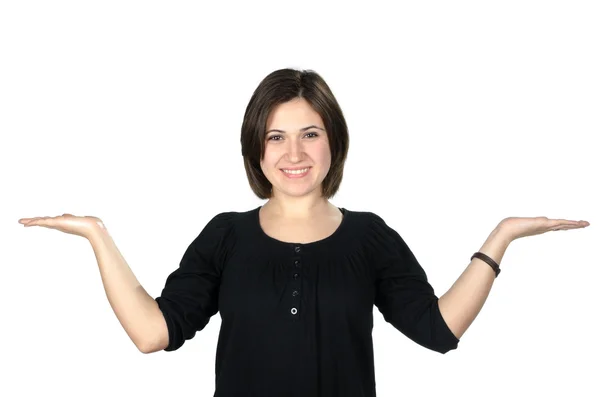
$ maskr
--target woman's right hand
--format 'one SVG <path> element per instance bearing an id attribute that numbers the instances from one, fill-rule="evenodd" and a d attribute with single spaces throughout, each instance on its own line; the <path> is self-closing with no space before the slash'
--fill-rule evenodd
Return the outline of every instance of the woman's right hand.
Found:
<path id="1" fill-rule="evenodd" d="M 52 217 L 44 216 L 46 217 L 23 218 L 19 219 L 19 223 L 23 224 L 25 227 L 32 226 L 40 226 L 58 230 L 68 234 L 72 234 L 88 238 L 93 232 L 99 228 L 105 229 L 105 227 L 101 219 L 93 216 L 74 216 L 74 215 L 66 213 L 60 216 Z"/>

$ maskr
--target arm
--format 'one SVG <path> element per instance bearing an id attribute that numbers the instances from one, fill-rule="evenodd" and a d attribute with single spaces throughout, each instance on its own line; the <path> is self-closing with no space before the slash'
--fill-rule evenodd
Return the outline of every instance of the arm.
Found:
<path id="1" fill-rule="evenodd" d="M 155 300 L 142 287 L 118 249 L 105 227 L 100 222 L 87 237 L 93 248 L 98 264 L 104 288 L 109 302 L 119 321 L 132 341 L 141 352 L 148 353 L 164 349 L 168 343 L 168 332 L 164 317 Z"/>
<path id="2" fill-rule="evenodd" d="M 495 275 L 493 269 L 486 263 L 474 257 L 470 264 L 449 290 L 439 299 L 440 312 L 449 328 L 457 338 L 461 337 L 474 320 L 481 309 L 490 291 Z M 544 216 L 538 217 L 511 217 L 503 219 L 488 237 L 479 251 L 491 257 L 499 265 L 510 242 L 520 238 L 542 234 L 550 231 L 586 228 L 590 223 L 584 220 L 550 219 Z"/>
<path id="3" fill-rule="evenodd" d="M 495 271 L 486 263 L 478 258 L 474 258 L 449 290 L 439 298 L 439 308 L 443 318 L 454 335 L 460 339 L 467 329 L 472 323 L 480 311 L 488 296 L 495 278 Z M 479 251 L 487 255 L 499 264 L 512 238 L 498 226 L 491 233 Z"/>

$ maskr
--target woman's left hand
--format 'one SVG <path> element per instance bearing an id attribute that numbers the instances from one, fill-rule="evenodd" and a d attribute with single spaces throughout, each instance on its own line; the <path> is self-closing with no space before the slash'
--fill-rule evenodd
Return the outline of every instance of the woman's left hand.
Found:
<path id="1" fill-rule="evenodd" d="M 546 217 L 510 217 L 502 220 L 498 226 L 512 241 L 522 237 L 531 236 L 545 233 L 549 231 L 576 229 L 589 226 L 589 222 L 583 220 L 577 221 L 562 219 L 550 219 Z"/>

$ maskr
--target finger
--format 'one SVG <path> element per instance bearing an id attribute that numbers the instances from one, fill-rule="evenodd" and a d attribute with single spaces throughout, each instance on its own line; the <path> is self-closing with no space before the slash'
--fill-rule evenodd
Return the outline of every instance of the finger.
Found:
<path id="1" fill-rule="evenodd" d="M 561 224 L 571 224 L 569 223 L 579 222 L 577 221 L 570 220 L 564 219 L 550 219 L 551 222 L 553 222 Z"/>
<path id="2" fill-rule="evenodd" d="M 572 220 L 566 222 L 565 226 L 571 228 L 579 228 L 589 226 L 589 222 L 582 220 L 576 221 Z"/>
<path id="3" fill-rule="evenodd" d="M 574 224 L 572 223 L 559 225 L 552 228 L 551 230 L 554 231 L 559 230 L 563 230 L 576 229 L 586 227 L 590 224 L 589 223 L 585 221 L 576 221 L 578 222 Z"/>
<path id="4" fill-rule="evenodd" d="M 51 220 L 49 217 L 36 217 L 31 220 L 25 224 L 26 228 L 28 226 L 37 226 L 48 227 L 52 227 Z"/>
<path id="5" fill-rule="evenodd" d="M 48 227 L 52 225 L 48 221 L 49 219 L 51 223 L 53 219 L 60 218 L 57 216 L 58 217 L 42 216 L 44 217 L 22 218 L 18 221 L 23 224 L 25 225 L 23 226 L 44 226 Z"/>
<path id="6" fill-rule="evenodd" d="M 580 227 L 585 225 L 589 225 L 589 223 L 585 221 L 578 221 L 562 219 L 551 219 L 550 221 L 549 219 L 550 227 L 553 229 L 557 227 L 569 226 L 573 226 Z"/>
<path id="7" fill-rule="evenodd" d="M 40 217 L 33 217 L 29 218 L 23 218 L 19 219 L 19 222 L 25 223 L 31 221 L 31 220 L 35 220 L 39 218 Z"/>
<path id="8" fill-rule="evenodd" d="M 24 226 L 33 226 L 38 225 L 39 219 L 40 218 L 32 218 L 24 223 Z"/>

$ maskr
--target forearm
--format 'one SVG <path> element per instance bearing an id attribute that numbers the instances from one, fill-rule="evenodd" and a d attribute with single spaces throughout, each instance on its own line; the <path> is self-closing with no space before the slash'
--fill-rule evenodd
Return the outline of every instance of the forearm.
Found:
<path id="1" fill-rule="evenodd" d="M 439 305 L 440 311 L 446 323 L 455 336 L 460 339 L 479 313 L 488 296 L 495 278 L 495 273 L 490 265 L 476 257 L 471 262 L 449 290 L 439 298 Z M 491 233 L 479 251 L 490 257 L 500 265 L 503 256 L 511 240 L 498 226 Z"/>
<path id="2" fill-rule="evenodd" d="M 156 302 L 145 290 L 141 285 L 130 268 L 105 227 L 101 226 L 95 229 L 89 234 L 88 239 L 92 247 L 97 260 L 105 292 L 111 306 L 119 321 L 130 338 L 140 351 L 146 351 L 148 346 L 155 339 L 153 335 L 163 320 L 161 312 Z"/>

